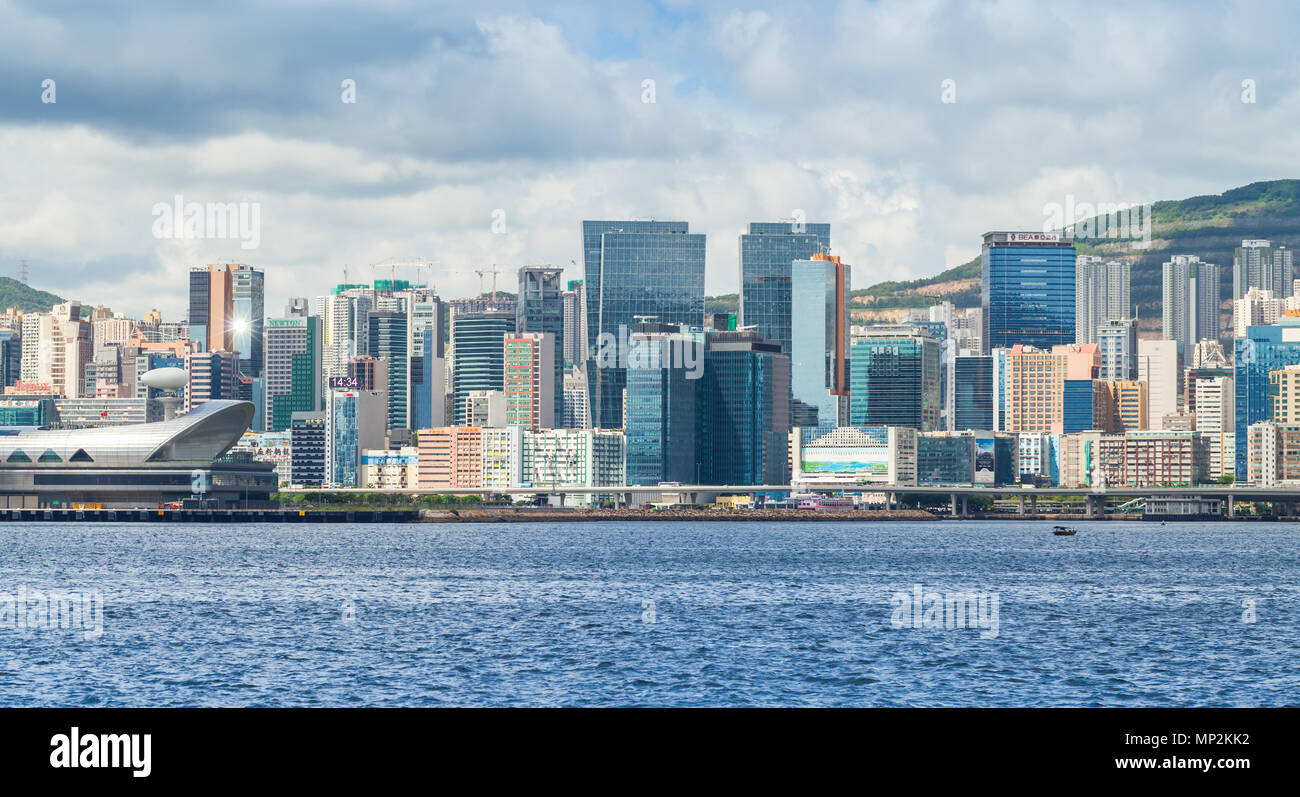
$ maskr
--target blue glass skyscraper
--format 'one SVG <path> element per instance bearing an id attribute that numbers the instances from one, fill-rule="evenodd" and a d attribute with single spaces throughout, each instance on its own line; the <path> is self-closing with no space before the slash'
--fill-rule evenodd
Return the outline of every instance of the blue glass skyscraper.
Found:
<path id="1" fill-rule="evenodd" d="M 992 430 L 994 426 L 994 362 L 992 356 L 971 356 L 959 355 L 954 358 L 952 375 L 954 404 L 952 430 Z"/>
<path id="2" fill-rule="evenodd" d="M 466 400 L 471 390 L 504 390 L 504 343 L 506 336 L 514 334 L 516 323 L 515 314 L 506 312 L 468 313 L 454 318 L 452 327 L 453 393 L 455 424 L 462 427 L 466 421 Z"/>
<path id="3" fill-rule="evenodd" d="M 833 256 L 815 255 L 809 260 L 796 260 L 791 264 L 790 313 L 799 321 L 790 328 L 790 345 L 793 424 L 801 426 L 833 424 L 838 421 L 841 398 L 848 395 L 847 369 L 849 313 L 848 303 L 850 287 L 849 268 Z"/>
<path id="4" fill-rule="evenodd" d="M 697 483 L 697 387 L 701 384 L 703 345 L 700 334 L 680 333 L 677 326 L 646 324 L 636 329 L 646 337 L 635 344 L 627 369 L 625 430 L 626 444 L 626 478 L 629 485 L 654 485 L 665 482 Z M 674 350 L 684 351 L 691 346 L 690 362 L 700 367 L 692 370 L 685 357 L 674 357 Z"/>
<path id="5" fill-rule="evenodd" d="M 1017 232 L 990 232 L 985 234 L 982 255 L 983 353 L 990 353 L 992 349 L 1022 344 L 1048 349 L 1053 345 L 1074 343 L 1075 339 L 1076 291 L 1075 249 L 1072 238 L 1052 233 Z"/>
<path id="6" fill-rule="evenodd" d="M 814 254 L 828 254 L 830 245 L 830 225 L 826 223 L 751 222 L 748 233 L 740 235 L 739 247 L 741 292 L 740 299 L 741 325 L 754 327 L 765 339 L 778 342 L 784 353 L 790 353 L 792 321 L 792 262 L 811 259 Z"/>
<path id="7" fill-rule="evenodd" d="M 1300 363 L 1300 318 L 1285 317 L 1276 325 L 1247 327 L 1247 337 L 1236 339 L 1234 345 L 1234 384 L 1235 394 L 1236 472 L 1242 480 L 1247 473 L 1248 429 L 1251 424 L 1271 418 L 1272 401 L 1269 395 L 1269 372 Z"/>
<path id="8" fill-rule="evenodd" d="M 697 400 L 699 408 L 698 439 L 701 483 L 727 485 L 785 484 L 789 482 L 788 459 L 788 438 L 790 427 L 790 361 L 776 342 L 763 340 L 755 331 L 715 332 L 707 334 L 703 377 Z"/>
<path id="9" fill-rule="evenodd" d="M 689 233 L 686 222 L 637 222 L 583 221 L 586 302 L 592 362 L 588 363 L 588 378 L 593 390 L 590 403 L 593 425 L 602 428 L 622 428 L 623 389 L 627 378 L 619 351 L 634 325 L 647 319 L 658 323 L 703 327 L 704 314 L 705 235 Z"/>

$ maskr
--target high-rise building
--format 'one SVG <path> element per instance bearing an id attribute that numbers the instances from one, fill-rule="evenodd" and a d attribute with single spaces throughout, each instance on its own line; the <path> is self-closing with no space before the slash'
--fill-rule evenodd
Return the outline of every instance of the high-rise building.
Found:
<path id="1" fill-rule="evenodd" d="M 690 234 L 687 222 L 584 221 L 582 227 L 584 250 L 584 289 L 588 329 L 589 363 L 587 373 L 591 390 L 592 426 L 609 429 L 622 428 L 623 391 L 626 371 L 621 365 L 618 348 L 627 340 L 628 330 L 641 321 L 703 327 L 704 314 L 705 234 Z"/>
<path id="2" fill-rule="evenodd" d="M 590 418 L 588 404 L 588 385 L 587 378 L 581 367 L 566 368 L 564 379 L 564 401 L 563 414 L 561 426 L 565 428 L 590 428 Z"/>
<path id="3" fill-rule="evenodd" d="M 1108 321 L 1122 321 L 1130 319 L 1132 314 L 1130 298 L 1131 266 L 1126 262 L 1106 259 L 1098 256 L 1079 255 L 1076 259 L 1076 343 L 1089 343 L 1100 342 L 1097 337 L 1099 328 Z"/>
<path id="4" fill-rule="evenodd" d="M 779 343 L 786 354 L 791 352 L 793 262 L 811 260 L 814 255 L 830 253 L 830 225 L 826 223 L 772 222 L 752 222 L 739 241 L 740 282 L 740 325 L 755 328 L 764 339 Z"/>
<path id="5" fill-rule="evenodd" d="M 1147 429 L 1148 405 L 1147 386 L 1145 382 L 1130 380 L 1098 380 L 1095 384 L 1095 395 L 1099 397 L 1095 404 L 1094 423 L 1089 428 L 1112 433 L 1126 431 Z M 1074 433 L 1085 429 L 1075 429 Z"/>
<path id="6" fill-rule="evenodd" d="M 408 404 L 409 372 L 409 343 L 406 312 L 397 310 L 375 311 L 368 313 L 368 355 L 375 359 L 384 358 L 388 361 L 387 428 L 391 430 L 411 430 Z"/>
<path id="7" fill-rule="evenodd" d="M 421 346 L 416 354 L 411 357 L 411 429 L 432 428 L 445 426 L 446 388 L 446 362 L 444 358 L 435 354 L 438 348 L 434 338 L 441 339 L 431 328 L 426 328 L 422 334 Z"/>
<path id="8" fill-rule="evenodd" d="M 1181 341 L 1188 350 L 1202 339 L 1218 339 L 1220 332 L 1220 275 L 1218 265 L 1201 262 L 1197 255 L 1174 255 L 1162 265 L 1162 337 L 1167 340 Z"/>
<path id="9" fill-rule="evenodd" d="M 924 328 L 911 325 L 852 327 L 849 362 L 849 426 L 905 426 L 921 431 L 931 431 L 939 428 L 940 402 L 940 344 Z"/>
<path id="10" fill-rule="evenodd" d="M 518 295 L 516 311 L 516 333 L 547 333 L 553 337 L 554 354 L 552 366 L 553 374 L 549 382 L 553 392 L 551 403 L 555 413 L 561 413 L 563 404 L 563 355 L 565 344 L 565 313 L 563 291 L 561 287 L 562 269 L 548 266 L 525 266 L 518 270 Z M 544 423 L 541 428 L 552 428 L 559 425 L 556 418 Z"/>
<path id="11" fill-rule="evenodd" d="M 465 412 L 465 426 L 488 428 L 506 427 L 506 402 L 504 390 L 474 390 L 469 392 L 463 404 Z"/>
<path id="12" fill-rule="evenodd" d="M 994 392 L 993 387 L 994 372 L 992 355 L 958 355 L 953 359 L 950 371 L 950 382 L 953 387 L 953 400 L 950 407 L 951 418 L 947 427 L 952 431 L 975 430 L 989 431 L 993 429 Z"/>
<path id="13" fill-rule="evenodd" d="M 1244 295 L 1233 302 L 1233 317 L 1234 335 L 1239 338 L 1246 337 L 1249 327 L 1276 323 L 1277 319 L 1286 314 L 1286 299 L 1277 296 L 1270 290 L 1250 287 Z"/>
<path id="14" fill-rule="evenodd" d="M 756 331 L 712 331 L 706 335 L 702 385 L 697 387 L 698 431 L 697 445 L 701 483 L 737 485 L 754 484 L 789 484 L 788 442 L 790 427 L 790 360 L 776 342 L 763 340 Z"/>
<path id="15" fill-rule="evenodd" d="M 1145 429 L 1150 430 L 1163 430 L 1163 420 L 1166 415 L 1173 415 L 1179 412 L 1182 365 L 1182 347 L 1177 340 L 1155 340 L 1143 339 L 1138 342 L 1138 379 L 1147 385 L 1148 414 Z"/>
<path id="16" fill-rule="evenodd" d="M 331 390 L 327 402 L 327 467 L 326 480 L 341 487 L 350 488 L 362 486 L 361 476 L 362 450 L 384 447 L 387 403 L 385 394 L 358 390 Z"/>
<path id="17" fill-rule="evenodd" d="M 1300 363 L 1300 317 L 1282 317 L 1276 325 L 1250 327 L 1246 338 L 1234 340 L 1233 377 L 1235 395 L 1234 414 L 1237 441 L 1247 441 L 1247 431 L 1251 424 L 1272 419 L 1273 403 L 1269 393 L 1270 373 Z M 1247 445 L 1237 445 L 1236 456 L 1236 474 L 1247 473 L 1246 453 Z"/>
<path id="18" fill-rule="evenodd" d="M 432 429 L 420 430 L 418 437 L 419 485 L 420 489 L 451 488 L 470 488 L 482 486 L 482 429 L 475 427 L 442 427 Z"/>
<path id="19" fill-rule="evenodd" d="M 1004 430 L 1014 432 L 1030 432 L 1065 433 L 1066 383 L 1094 380 L 1100 365 L 1100 353 L 1097 344 L 1056 345 L 1049 351 L 1021 345 L 1013 346 L 1004 356 L 1003 386 L 1004 394 Z M 1090 387 L 1083 393 L 1091 404 L 1092 391 Z M 1075 397 L 1081 394 L 1071 391 L 1069 395 Z"/>
<path id="20" fill-rule="evenodd" d="M 327 414 L 323 411 L 293 412 L 290 425 L 290 480 L 292 484 L 304 487 L 319 487 L 326 483 L 328 468 L 327 452 L 329 447 Z"/>
<path id="21" fill-rule="evenodd" d="M 226 267 L 230 270 L 233 315 L 231 320 L 233 349 L 239 358 L 239 370 L 244 377 L 257 378 L 262 375 L 264 350 L 263 338 L 265 313 L 264 294 L 264 271 L 243 264 L 233 264 Z M 306 300 L 295 300 L 302 302 L 298 309 L 285 315 L 306 315 Z"/>
<path id="22" fill-rule="evenodd" d="M 289 429 L 294 413 L 324 411 L 321 381 L 322 347 L 319 317 L 311 316 L 293 316 L 288 318 L 267 320 L 264 329 L 263 388 L 265 392 L 264 416 L 267 431 L 283 431 Z"/>
<path id="23" fill-rule="evenodd" d="M 236 399 L 238 385 L 237 358 L 234 352 L 223 350 L 188 353 L 185 359 L 185 365 L 189 378 L 188 386 L 185 392 L 185 410 L 188 412 L 206 401 L 220 399 Z"/>
<path id="24" fill-rule="evenodd" d="M 982 336 L 983 353 L 1020 344 L 1043 348 L 1075 342 L 1075 249 L 1072 237 L 1055 233 L 1025 232 L 990 232 L 985 234 L 982 252 L 982 304 L 984 332 Z"/>
<path id="25" fill-rule="evenodd" d="M 638 337 L 629 356 L 626 383 L 625 427 L 627 484 L 656 485 L 662 482 L 699 483 L 697 446 L 699 411 L 697 390 L 702 381 L 698 372 L 688 367 L 683 357 L 675 357 L 673 352 L 690 350 L 692 363 L 702 366 L 702 336 L 698 333 L 685 332 L 673 325 L 643 324 L 637 327 Z"/>
<path id="26" fill-rule="evenodd" d="M 466 401 L 472 391 L 504 391 L 504 369 L 505 339 L 515 333 L 516 320 L 513 312 L 484 312 L 452 316 L 452 378 L 455 415 L 454 422 L 460 426 L 468 425 L 466 417 Z"/>
<path id="27" fill-rule="evenodd" d="M 791 381 L 793 396 L 792 411 L 795 425 L 817 425 L 840 422 L 840 407 L 849 393 L 848 376 L 848 354 L 850 271 L 837 257 L 817 253 L 807 260 L 796 260 L 791 265 L 790 312 L 798 321 L 790 330 Z"/>
<path id="28" fill-rule="evenodd" d="M 20 332 L 12 329 L 0 329 L 0 389 L 15 384 L 21 377 L 22 343 Z"/>
<path id="29" fill-rule="evenodd" d="M 563 314 L 564 318 L 563 359 L 565 367 L 571 367 L 586 362 L 586 325 L 584 315 L 584 284 L 582 280 L 570 280 L 567 284 L 567 288 L 562 294 Z"/>
<path id="30" fill-rule="evenodd" d="M 624 484 L 625 441 L 623 433 L 613 430 L 551 429 L 522 433 L 522 476 L 524 480 L 538 486 L 578 486 L 585 487 L 618 486 Z M 616 492 L 565 496 L 565 505 L 584 505 L 608 503 L 616 499 Z"/>
<path id="31" fill-rule="evenodd" d="M 1294 286 L 1293 252 L 1282 244 L 1275 248 L 1269 240 L 1248 239 L 1241 242 L 1241 246 L 1234 251 L 1233 280 L 1233 300 L 1243 298 L 1252 287 L 1271 291 L 1275 297 L 1285 299 L 1292 295 Z"/>
<path id="32" fill-rule="evenodd" d="M 535 430 L 557 427 L 557 391 L 562 403 L 562 390 L 556 391 L 553 381 L 563 373 L 555 368 L 556 352 L 556 338 L 549 332 L 526 332 L 507 335 L 504 340 L 504 378 L 503 385 L 506 403 L 506 425 Z"/>
<path id="33" fill-rule="evenodd" d="M 1234 388 L 1232 376 L 1219 376 L 1195 380 L 1195 429 L 1207 441 L 1209 460 L 1209 478 L 1215 479 L 1235 473 L 1235 443 Z M 1300 386 L 1300 366 L 1295 366 L 1295 386 Z"/>
<path id="34" fill-rule="evenodd" d="M 388 388 L 388 361 L 384 359 L 377 359 L 370 357 L 358 357 L 348 361 L 344 376 L 348 377 L 354 389 L 369 391 L 386 392 Z M 425 426 L 419 428 L 432 428 Z"/>
<path id="35" fill-rule="evenodd" d="M 263 349 L 264 290 L 264 273 L 247 264 L 227 264 L 197 266 L 190 270 L 189 289 L 189 337 L 199 351 L 224 350 L 236 352 L 241 371 L 245 376 L 257 377 L 261 376 Z"/>
<path id="36" fill-rule="evenodd" d="M 1096 329 L 1095 342 L 1099 345 L 1101 360 L 1099 378 L 1104 380 L 1123 381 L 1135 379 L 1137 375 L 1137 353 L 1138 343 L 1136 323 L 1131 320 L 1109 320 L 1101 323 Z"/>
<path id="37" fill-rule="evenodd" d="M 82 317 L 82 308 L 79 302 L 69 301 L 54 306 L 50 312 L 28 313 L 23 316 L 20 361 L 21 381 L 45 386 L 51 394 L 67 398 L 78 398 L 85 394 L 85 370 L 92 357 L 93 347 L 91 323 Z"/>

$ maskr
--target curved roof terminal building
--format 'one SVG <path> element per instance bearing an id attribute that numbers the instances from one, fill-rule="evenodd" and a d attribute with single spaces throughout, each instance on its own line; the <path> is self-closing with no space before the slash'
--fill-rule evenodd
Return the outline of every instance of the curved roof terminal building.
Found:
<path id="1" fill-rule="evenodd" d="M 271 464 L 241 463 L 218 461 L 238 440 L 253 420 L 254 404 L 244 401 L 213 400 L 203 403 L 189 413 L 161 422 L 84 429 L 56 430 L 33 427 L 0 427 L 0 509 L 51 507 L 149 507 L 193 497 L 215 500 L 218 506 L 265 506 L 278 484 Z"/>

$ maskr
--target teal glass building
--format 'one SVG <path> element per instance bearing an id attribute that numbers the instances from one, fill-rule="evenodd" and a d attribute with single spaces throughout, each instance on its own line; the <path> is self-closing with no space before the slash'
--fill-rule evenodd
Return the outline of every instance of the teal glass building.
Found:
<path id="1" fill-rule="evenodd" d="M 849 415 L 851 426 L 904 426 L 923 431 L 938 430 L 940 401 L 940 344 L 924 328 L 906 325 L 868 327 L 862 335 L 853 335 L 850 345 L 849 369 L 850 377 Z"/>

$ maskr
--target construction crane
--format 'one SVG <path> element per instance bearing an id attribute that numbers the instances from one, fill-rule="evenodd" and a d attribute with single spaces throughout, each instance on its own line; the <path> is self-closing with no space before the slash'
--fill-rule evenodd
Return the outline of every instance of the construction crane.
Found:
<path id="1" fill-rule="evenodd" d="M 427 273 L 431 274 L 435 266 L 434 260 L 427 258 L 409 257 L 405 258 L 399 257 L 395 257 L 376 263 L 370 264 L 370 268 L 375 270 L 386 269 L 390 270 L 390 279 L 392 283 L 396 283 L 398 269 L 413 269 L 415 273 L 414 284 L 418 287 L 430 287 L 422 274 Z"/>
<path id="2" fill-rule="evenodd" d="M 492 273 L 492 298 L 495 299 L 497 291 L 497 275 L 501 273 L 494 263 L 492 269 L 476 269 L 474 273 L 478 274 L 480 282 L 480 288 L 479 295 L 483 296 L 483 279 L 486 274 Z"/>

